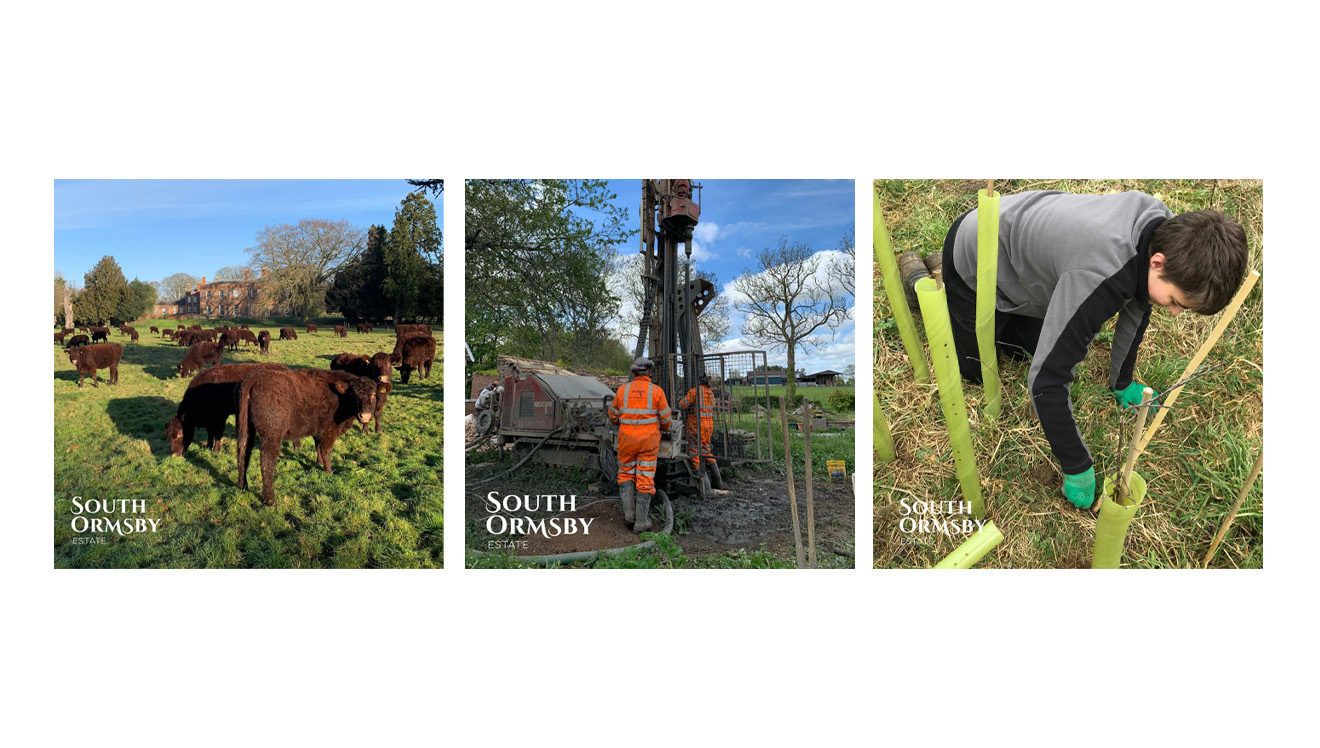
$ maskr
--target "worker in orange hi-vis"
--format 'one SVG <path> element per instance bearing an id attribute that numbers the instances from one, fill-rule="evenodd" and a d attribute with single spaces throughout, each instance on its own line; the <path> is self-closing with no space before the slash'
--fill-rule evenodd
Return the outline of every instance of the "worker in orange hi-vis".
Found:
<path id="1" fill-rule="evenodd" d="M 713 393 L 709 386 L 709 377 L 703 373 L 699 379 L 699 384 L 688 391 L 679 404 L 679 409 L 686 412 L 686 431 L 689 441 L 690 462 L 695 473 L 700 476 L 702 465 L 714 463 L 715 459 L 711 450 L 711 438 L 713 431 L 714 399 Z"/>
<path id="2" fill-rule="evenodd" d="M 652 382 L 649 375 L 653 365 L 649 359 L 639 357 L 630 368 L 635 378 L 618 390 L 609 409 L 610 420 L 618 426 L 617 448 L 618 480 L 625 521 L 633 524 L 634 532 L 640 533 L 650 528 L 650 504 L 655 491 L 654 479 L 657 465 L 661 430 L 670 430 L 671 412 L 663 390 Z"/>

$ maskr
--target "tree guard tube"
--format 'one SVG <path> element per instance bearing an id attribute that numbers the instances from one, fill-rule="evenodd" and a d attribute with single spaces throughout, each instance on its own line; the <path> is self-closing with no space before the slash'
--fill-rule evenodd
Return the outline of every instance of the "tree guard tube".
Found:
<path id="1" fill-rule="evenodd" d="M 1138 472 L 1132 472 L 1128 488 L 1128 502 L 1120 505 L 1115 498 L 1116 481 L 1112 476 L 1106 478 L 1096 525 L 1096 535 L 1092 569 L 1119 569 L 1129 526 L 1134 517 L 1138 507 L 1146 495 L 1147 483 Z"/>
<path id="2" fill-rule="evenodd" d="M 999 195 L 980 190 L 978 194 L 977 227 L 977 278 L 975 328 L 980 361 L 985 402 L 983 414 L 991 418 L 998 418 L 1001 408 L 1001 385 L 998 371 L 995 335 L 999 209 Z"/>
<path id="3" fill-rule="evenodd" d="M 880 270 L 885 291 L 906 352 L 913 367 L 915 380 L 922 383 L 929 381 L 930 375 L 923 350 L 918 339 L 902 286 L 896 260 L 884 222 L 879 197 L 873 193 L 873 245 L 875 260 Z"/>
<path id="4" fill-rule="evenodd" d="M 967 569 L 979 562 L 985 555 L 1003 540 L 1003 536 L 1001 532 L 992 521 L 987 521 L 982 528 L 970 536 L 966 541 L 933 567 L 937 569 Z"/>
<path id="5" fill-rule="evenodd" d="M 874 448 L 880 460 L 886 462 L 893 462 L 896 458 L 896 453 L 887 421 L 881 411 L 878 395 L 873 394 L 874 403 L 873 424 Z"/>
<path id="6" fill-rule="evenodd" d="M 915 285 L 930 348 L 939 394 L 954 457 L 957 477 L 965 499 L 972 505 L 973 517 L 979 519 L 985 516 L 985 506 L 981 493 L 971 440 L 970 429 L 961 387 L 960 372 L 954 351 L 945 290 L 931 278 L 923 278 Z"/>

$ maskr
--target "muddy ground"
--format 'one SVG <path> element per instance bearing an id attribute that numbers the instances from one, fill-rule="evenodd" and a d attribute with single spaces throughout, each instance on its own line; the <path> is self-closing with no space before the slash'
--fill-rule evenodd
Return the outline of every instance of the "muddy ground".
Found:
<path id="1" fill-rule="evenodd" d="M 471 484 L 482 476 L 480 470 L 470 475 L 466 501 L 468 547 L 478 551 L 508 549 L 520 555 L 575 552 L 642 542 L 624 523 L 615 485 L 601 486 L 596 473 L 528 465 L 511 475 L 477 487 Z M 715 556 L 740 550 L 762 550 L 791 561 L 795 553 L 790 509 L 785 478 L 778 470 L 747 465 L 726 473 L 726 489 L 705 500 L 694 496 L 671 497 L 675 518 L 674 538 L 687 556 Z M 508 516 L 552 517 L 592 519 L 590 535 L 562 535 L 554 538 L 520 535 L 491 536 L 486 524 L 491 512 L 485 496 L 493 490 L 498 496 L 558 493 L 576 495 L 576 511 L 518 511 Z M 847 479 L 816 479 L 813 483 L 817 552 L 822 566 L 852 566 L 854 539 L 854 502 L 851 484 Z M 804 548 L 806 543 L 807 513 L 804 482 L 798 475 L 796 493 Z M 656 501 L 652 530 L 659 530 L 664 520 Z"/>

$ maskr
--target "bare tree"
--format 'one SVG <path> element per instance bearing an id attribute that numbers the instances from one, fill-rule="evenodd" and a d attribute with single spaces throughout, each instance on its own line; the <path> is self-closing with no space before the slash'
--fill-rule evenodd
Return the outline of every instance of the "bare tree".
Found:
<path id="1" fill-rule="evenodd" d="M 796 381 L 796 354 L 799 347 L 806 351 L 818 347 L 821 342 L 817 334 L 824 330 L 834 331 L 849 315 L 848 296 L 832 293 L 828 269 L 821 268 L 822 258 L 803 243 L 790 243 L 782 236 L 778 248 L 765 248 L 757 254 L 758 269 L 738 277 L 733 283 L 736 308 L 745 314 L 741 332 L 753 343 L 787 351 L 787 393 L 790 403 L 795 393 Z"/>
<path id="2" fill-rule="evenodd" d="M 310 317 L 324 306 L 325 292 L 336 270 L 359 253 L 365 245 L 365 232 L 346 221 L 333 221 L 307 218 L 296 225 L 283 224 L 264 227 L 257 234 L 257 245 L 248 249 L 253 265 L 267 270 L 263 299 L 275 309 L 289 309 L 295 316 Z"/>
<path id="3" fill-rule="evenodd" d="M 214 281 L 235 281 L 244 280 L 245 272 L 250 273 L 251 269 L 246 266 L 225 266 L 216 271 L 214 277 Z"/>
<path id="4" fill-rule="evenodd" d="M 851 230 L 839 240 L 838 251 L 841 255 L 830 267 L 830 277 L 842 287 L 849 296 L 855 297 L 855 232 Z"/>
<path id="5" fill-rule="evenodd" d="M 194 276 L 184 273 L 176 273 L 165 278 L 156 284 L 158 300 L 164 302 L 173 303 L 177 301 L 187 293 L 195 282 Z"/>

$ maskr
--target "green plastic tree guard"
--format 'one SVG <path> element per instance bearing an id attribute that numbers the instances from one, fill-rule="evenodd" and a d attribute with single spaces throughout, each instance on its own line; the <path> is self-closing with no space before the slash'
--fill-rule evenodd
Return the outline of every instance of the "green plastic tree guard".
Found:
<path id="1" fill-rule="evenodd" d="M 914 371 L 915 381 L 923 383 L 929 381 L 930 375 L 923 349 L 917 337 L 915 328 L 902 286 L 896 260 L 883 218 L 879 196 L 873 193 L 873 244 L 876 263 L 880 270 L 886 295 L 897 325 L 901 339 Z"/>
<path id="2" fill-rule="evenodd" d="M 880 461 L 891 462 L 896 459 L 896 453 L 887 421 L 881 411 L 878 395 L 873 395 L 874 402 L 873 419 L 874 448 Z"/>
<path id="3" fill-rule="evenodd" d="M 999 196 L 996 192 L 993 196 L 983 189 L 978 192 L 977 229 L 977 280 L 975 326 L 981 367 L 985 404 L 983 412 L 987 417 L 998 418 L 1001 408 L 1001 391 L 995 335 L 999 211 Z"/>
<path id="4" fill-rule="evenodd" d="M 970 429 L 961 387 L 961 378 L 954 350 L 945 289 L 932 278 L 922 278 L 915 286 L 929 345 L 939 394 L 954 457 L 957 477 L 965 499 L 972 505 L 974 518 L 983 518 L 985 511 L 972 445 Z"/>
<path id="5" fill-rule="evenodd" d="M 966 541 L 932 568 L 939 569 L 967 569 L 979 562 L 985 555 L 1003 540 L 1003 536 L 1001 532 L 992 521 L 988 521 L 980 530 L 968 537 Z"/>
<path id="6" fill-rule="evenodd" d="M 1112 476 L 1106 478 L 1096 525 L 1096 535 L 1092 569 L 1119 569 L 1128 529 L 1147 490 L 1146 480 L 1136 472 L 1131 472 L 1127 504 L 1118 504 L 1115 498 L 1116 479 Z"/>

